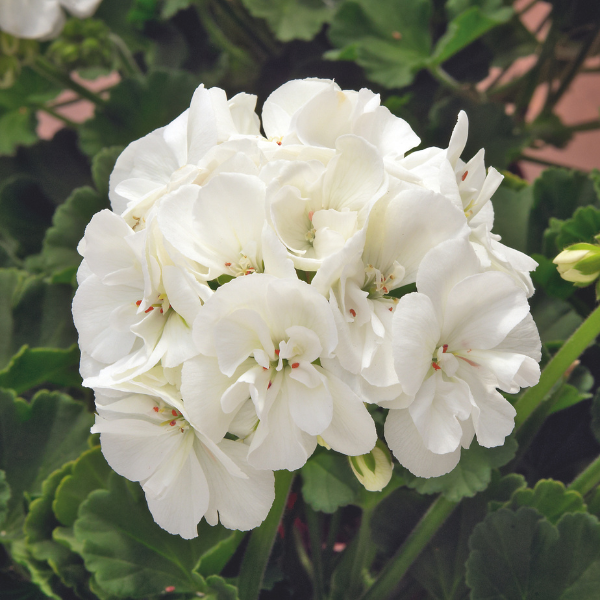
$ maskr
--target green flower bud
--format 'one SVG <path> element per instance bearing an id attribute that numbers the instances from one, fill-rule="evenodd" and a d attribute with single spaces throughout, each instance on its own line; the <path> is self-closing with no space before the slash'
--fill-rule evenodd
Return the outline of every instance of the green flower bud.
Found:
<path id="1" fill-rule="evenodd" d="M 392 476 L 393 466 L 391 456 L 388 449 L 382 441 L 378 440 L 375 446 L 371 452 L 367 454 L 359 456 L 349 457 L 350 465 L 355 475 L 362 485 L 369 491 L 381 491 L 389 482 Z"/>
<path id="2" fill-rule="evenodd" d="M 553 261 L 557 266 L 558 271 L 563 279 L 571 282 L 580 287 L 583 287 L 597 279 L 600 274 L 600 246 L 587 243 L 578 243 L 565 248 Z"/>

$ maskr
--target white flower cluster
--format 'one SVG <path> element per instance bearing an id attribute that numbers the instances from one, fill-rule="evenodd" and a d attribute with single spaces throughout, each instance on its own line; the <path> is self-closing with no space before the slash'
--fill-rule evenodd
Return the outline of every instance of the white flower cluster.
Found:
<path id="1" fill-rule="evenodd" d="M 105 457 L 117 473 L 141 483 L 155 521 L 168 531 L 191 539 L 201 518 L 233 528 L 252 529 L 266 517 L 274 497 L 272 470 L 301 468 L 319 444 L 352 457 L 370 453 L 377 441 L 376 428 L 366 403 L 388 409 L 384 438 L 401 464 L 419 476 L 432 477 L 451 471 L 475 435 L 482 446 L 500 446 L 513 428 L 515 411 L 496 388 L 510 393 L 539 379 L 540 340 L 527 306 L 534 260 L 501 244 L 492 232 L 493 212 L 490 199 L 503 177 L 494 169 L 485 170 L 482 150 L 466 164 L 459 158 L 467 140 L 467 116 L 461 112 L 448 149 L 430 148 L 404 155 L 421 142 L 406 122 L 392 115 L 371 90 L 345 91 L 330 80 L 307 79 L 287 82 L 267 99 L 262 113 L 263 137 L 253 95 L 239 94 L 228 101 L 222 89 L 198 87 L 189 109 L 172 123 L 131 144 L 118 159 L 109 185 L 112 209 L 95 214 L 78 249 L 83 256 L 73 308 L 82 354 L 84 384 L 95 389 L 98 414 L 94 431 L 99 432 Z"/>
<path id="2" fill-rule="evenodd" d="M 73 15 L 81 19 L 89 17 L 95 12 L 101 0 L 0 0 L 0 30 L 20 38 L 48 40 L 58 36 L 62 30 L 66 21 L 64 9 Z"/>

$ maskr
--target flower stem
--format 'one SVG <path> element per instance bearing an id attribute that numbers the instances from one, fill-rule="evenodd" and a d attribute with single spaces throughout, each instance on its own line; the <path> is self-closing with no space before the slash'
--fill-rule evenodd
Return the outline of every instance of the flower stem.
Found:
<path id="1" fill-rule="evenodd" d="M 79 84 L 72 79 L 69 74 L 61 70 L 56 67 L 42 56 L 38 56 L 35 61 L 31 66 L 37 73 L 56 84 L 61 86 L 66 89 L 70 89 L 76 93 L 82 98 L 84 98 L 92 102 L 96 105 L 102 107 L 106 104 L 105 100 L 95 93 Z"/>
<path id="2" fill-rule="evenodd" d="M 356 546 L 352 563 L 348 587 L 345 595 L 349 598 L 359 598 L 364 585 L 364 570 L 368 569 L 374 557 L 369 551 L 372 546 L 371 541 L 371 519 L 374 508 L 364 508 L 356 541 Z"/>
<path id="3" fill-rule="evenodd" d="M 542 403 L 552 388 L 560 379 L 571 365 L 600 333 L 600 307 L 597 307 L 563 345 L 550 361 L 542 373 L 538 384 L 526 391 L 515 404 L 516 411 L 515 426 L 518 430 L 541 402 Z"/>
<path id="4" fill-rule="evenodd" d="M 391 595 L 412 564 L 427 545 L 435 534 L 454 510 L 458 504 L 439 496 L 433 503 L 402 545 L 381 572 L 373 584 L 363 595 L 360 600 L 384 600 Z"/>
<path id="5" fill-rule="evenodd" d="M 295 473 L 284 470 L 275 472 L 275 499 L 270 511 L 262 525 L 253 531 L 242 562 L 238 583 L 240 600 L 254 600 L 258 599 L 263 578 L 283 513 L 285 508 L 288 495 Z"/>
<path id="6" fill-rule="evenodd" d="M 567 487 L 570 490 L 578 491 L 583 496 L 585 495 L 597 486 L 600 482 L 600 455 Z"/>
<path id="7" fill-rule="evenodd" d="M 305 504 L 305 514 L 308 526 L 309 532 L 311 556 L 313 568 L 314 594 L 314 600 L 320 600 L 323 598 L 323 570 L 321 529 L 322 522 L 321 515 L 313 510 L 308 504 Z"/>

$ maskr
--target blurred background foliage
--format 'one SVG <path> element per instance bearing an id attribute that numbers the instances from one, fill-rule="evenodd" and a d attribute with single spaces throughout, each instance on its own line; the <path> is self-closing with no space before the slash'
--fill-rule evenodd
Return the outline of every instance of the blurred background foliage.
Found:
<path id="1" fill-rule="evenodd" d="M 159 530 L 150 518 L 137 487 L 109 473 L 93 438 L 88 439 L 93 400 L 78 374 L 79 352 L 70 310 L 79 260 L 76 247 L 92 214 L 108 206 L 108 178 L 119 152 L 130 142 L 171 121 L 187 108 L 196 85 L 221 86 L 229 96 L 241 91 L 258 95 L 258 112 L 269 93 L 290 79 L 309 77 L 333 78 L 344 89 L 372 88 L 393 113 L 409 122 L 426 146 L 446 147 L 459 110 L 467 111 L 470 123 L 466 160 L 484 146 L 487 164 L 503 171 L 506 179 L 494 197 L 495 230 L 506 244 L 533 256 L 538 262 L 531 306 L 544 346 L 545 363 L 597 305 L 593 287 L 578 288 L 560 278 L 551 260 L 567 245 L 583 241 L 593 243 L 600 230 L 600 171 L 584 172 L 550 165 L 533 184 L 523 180 L 523 160 L 543 162 L 531 152 L 543 147 L 564 148 L 578 132 L 600 129 L 600 116 L 571 126 L 564 123 L 555 109 L 580 73 L 600 71 L 600 3 L 588 0 L 523 1 L 493 0 L 103 0 L 93 19 L 70 19 L 59 38 L 49 42 L 24 41 L 0 33 L 0 389 L 0 541 L 6 545 L 0 560 L 0 598 L 145 598 L 176 585 L 175 597 L 237 598 L 234 584 L 243 535 L 205 526 L 200 541 L 184 542 Z M 600 526 L 584 519 L 600 512 L 599 490 L 567 491 L 560 482 L 569 482 L 600 452 L 600 399 L 592 400 L 600 381 L 600 347 L 594 342 L 552 392 L 552 399 L 531 433 L 494 454 L 471 448 L 452 477 L 422 481 L 399 469 L 387 492 L 376 501 L 361 491 L 346 464 L 320 450 L 302 471 L 288 507 L 260 598 L 309 598 L 356 598 L 370 581 L 352 572 L 361 511 L 374 539 L 369 564 L 376 573 L 401 544 L 438 491 L 454 502 L 466 498 L 413 568 L 396 598 L 489 598 L 485 581 L 496 580 L 506 598 L 527 598 L 508 592 L 510 563 L 489 574 L 484 561 L 494 562 L 491 530 L 504 526 L 542 537 L 548 526 L 573 544 L 575 528 L 597 541 Z M 536 568 L 537 586 L 552 574 L 555 549 L 549 540 Z M 523 17 L 538 4 L 545 4 L 547 14 L 535 32 L 523 25 Z M 49 116 L 62 127 L 51 139 L 40 140 L 40 123 Z M 316 521 L 328 536 L 311 549 L 307 526 Z M 542 598 L 566 598 L 567 574 Z M 581 600 L 597 598 L 598 587 L 589 587 L 567 596 Z M 600 573 L 600 557 L 589 550 L 586 560 Z M 527 57 L 527 66 L 514 75 L 514 67 Z M 515 538 L 504 541 L 518 555 Z M 115 575 L 114 563 L 130 564 Z M 323 560 L 314 562 L 322 541 Z"/>

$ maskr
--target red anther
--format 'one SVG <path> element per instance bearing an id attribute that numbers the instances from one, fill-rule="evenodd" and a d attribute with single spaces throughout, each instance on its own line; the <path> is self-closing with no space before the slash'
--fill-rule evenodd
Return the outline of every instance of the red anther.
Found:
<path id="1" fill-rule="evenodd" d="M 178 412 L 174 409 L 173 408 L 171 412 L 172 414 L 172 415 L 176 417 L 178 416 Z"/>
<path id="2" fill-rule="evenodd" d="M 171 425 L 169 426 L 174 426 L 176 425 L 176 421 L 174 420 L 169 423 Z"/>
<path id="3" fill-rule="evenodd" d="M 275 353 L 278 357 L 280 353 L 280 349 L 275 349 Z"/>
<path id="4" fill-rule="evenodd" d="M 154 412 L 157 412 L 158 414 L 159 410 L 158 406 L 154 406 L 153 408 Z"/>
<path id="5" fill-rule="evenodd" d="M 387 309 L 391 312 L 393 311 L 393 307 L 389 307 L 391 308 Z"/>
<path id="6" fill-rule="evenodd" d="M 298 496 L 298 494 L 294 492 L 291 492 L 288 497 L 286 507 L 287 510 L 291 510 L 294 506 Z"/>
<path id="7" fill-rule="evenodd" d="M 446 353 L 448 348 L 448 344 L 444 344 L 442 347 L 443 353 Z"/>
<path id="8" fill-rule="evenodd" d="M 461 180 L 464 181 L 465 181 L 465 180 L 468 175 L 468 169 L 467 172 L 466 170 L 462 176 Z"/>
<path id="9" fill-rule="evenodd" d="M 138 300 L 137 302 L 136 300 L 136 305 L 139 306 L 141 305 L 142 301 L 143 300 Z"/>
<path id="10" fill-rule="evenodd" d="M 180 428 L 181 433 L 183 434 L 185 432 L 184 429 L 185 428 Z"/>
<path id="11" fill-rule="evenodd" d="M 253 269 L 249 269 L 251 270 L 248 270 L 243 274 L 247 275 L 251 274 L 253 271 Z"/>
<path id="12" fill-rule="evenodd" d="M 164 311 L 163 312 L 163 308 L 162 309 L 161 307 L 160 312 L 162 315 Z"/>
<path id="13" fill-rule="evenodd" d="M 154 308 L 155 307 L 151 306 L 146 310 L 143 312 L 148 313 L 154 310 Z"/>
<path id="14" fill-rule="evenodd" d="M 382 289 L 385 294 L 389 293 L 388 292 L 388 289 L 385 287 L 382 288 Z"/>
<path id="15" fill-rule="evenodd" d="M 292 369 L 298 368 L 301 365 L 298 363 L 294 363 L 291 365 Z"/>
<path id="16" fill-rule="evenodd" d="M 263 367 L 264 372 L 265 371 L 269 369 L 267 367 Z"/>
<path id="17" fill-rule="evenodd" d="M 226 262 L 225 265 L 226 267 L 230 267 L 232 263 L 230 262 Z"/>
<path id="18" fill-rule="evenodd" d="M 175 586 L 168 586 L 165 588 L 165 592 L 170 593 L 175 591 Z"/>
<path id="19" fill-rule="evenodd" d="M 441 370 L 441 367 L 436 363 L 432 362 L 432 366 L 437 372 L 437 370 Z"/>
<path id="20" fill-rule="evenodd" d="M 277 145 L 281 146 L 282 144 L 282 142 L 280 141 L 275 142 L 277 143 Z"/>
<path id="21" fill-rule="evenodd" d="M 272 383 L 270 380 L 268 384 L 267 390 L 270 389 L 271 385 L 272 387 Z"/>
<path id="22" fill-rule="evenodd" d="M 308 213 L 308 217 L 311 222 L 312 222 L 313 216 L 315 211 L 311 211 Z"/>
<path id="23" fill-rule="evenodd" d="M 349 311 L 352 316 L 352 317 L 356 317 L 356 311 L 354 309 L 350 309 Z"/>

